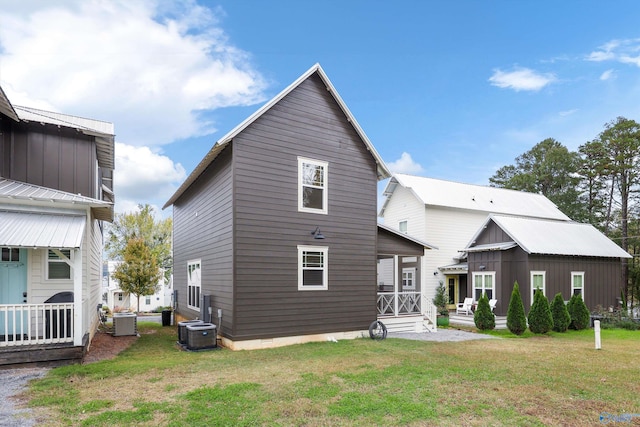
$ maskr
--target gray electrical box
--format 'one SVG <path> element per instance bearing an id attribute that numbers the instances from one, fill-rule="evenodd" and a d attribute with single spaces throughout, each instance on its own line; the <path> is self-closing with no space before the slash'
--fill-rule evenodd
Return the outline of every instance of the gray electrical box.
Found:
<path id="1" fill-rule="evenodd" d="M 113 336 L 122 336 L 137 335 L 137 317 L 135 313 L 114 313 L 113 318 Z"/>

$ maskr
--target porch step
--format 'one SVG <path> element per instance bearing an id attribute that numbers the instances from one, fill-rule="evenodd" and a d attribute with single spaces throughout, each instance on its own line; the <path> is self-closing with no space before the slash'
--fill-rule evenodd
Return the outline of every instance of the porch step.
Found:
<path id="1" fill-rule="evenodd" d="M 424 318 L 420 315 L 415 316 L 397 317 L 379 317 L 379 319 L 386 327 L 388 332 L 423 332 L 424 324 Z"/>

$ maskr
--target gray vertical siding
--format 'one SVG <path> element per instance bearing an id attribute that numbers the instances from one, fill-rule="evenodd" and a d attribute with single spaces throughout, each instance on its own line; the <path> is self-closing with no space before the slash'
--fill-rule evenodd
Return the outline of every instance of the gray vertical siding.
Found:
<path id="1" fill-rule="evenodd" d="M 96 146 L 93 138 L 72 130 L 49 125 L 44 125 L 37 123 L 11 123 L 4 119 L 2 127 L 2 135 L 0 139 L 0 176 L 7 178 L 94 198 L 99 198 L 96 186 L 96 167 L 97 157 Z"/>
<path id="2" fill-rule="evenodd" d="M 228 146 L 220 155 L 216 162 L 212 164 L 176 202 L 173 207 L 174 289 L 178 291 L 178 313 L 190 319 L 198 317 L 200 312 L 187 308 L 187 261 L 201 258 L 201 293 L 212 296 L 213 315 L 217 317 L 217 310 L 222 309 L 223 319 L 218 331 L 227 336 L 232 335 L 234 310 L 233 299 L 233 239 L 232 166 L 231 162 L 232 147 Z"/>
<path id="3" fill-rule="evenodd" d="M 376 202 L 377 182 L 375 161 L 320 79 L 315 74 L 300 85 L 234 139 L 234 162 L 235 244 L 234 248 L 235 304 L 233 338 L 238 340 L 364 329 L 376 318 Z M 299 156 L 328 162 L 328 215 L 298 212 L 297 189 Z M 329 280 L 327 291 L 298 291 L 297 245 L 328 246 Z M 314 240 L 311 233 L 318 225 L 326 240 Z"/>

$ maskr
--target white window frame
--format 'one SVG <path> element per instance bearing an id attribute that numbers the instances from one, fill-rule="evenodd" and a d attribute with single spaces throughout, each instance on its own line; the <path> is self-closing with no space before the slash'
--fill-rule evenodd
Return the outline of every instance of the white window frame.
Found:
<path id="1" fill-rule="evenodd" d="M 117 295 L 117 299 L 119 302 L 124 301 L 124 299 L 123 292 L 118 292 Z"/>
<path id="2" fill-rule="evenodd" d="M 402 291 L 411 291 L 416 289 L 416 268 L 402 268 Z M 405 280 L 407 284 L 405 286 Z"/>
<path id="3" fill-rule="evenodd" d="M 583 301 L 584 301 L 585 297 L 585 272 L 583 271 L 572 271 L 571 274 L 571 292 L 570 297 L 573 296 L 576 289 L 580 289 L 580 295 Z M 574 286 L 574 280 L 577 276 L 581 278 L 581 287 L 579 288 Z"/>
<path id="4" fill-rule="evenodd" d="M 530 305 L 533 305 L 534 297 L 536 288 L 534 285 L 534 276 L 538 276 L 538 275 L 542 276 L 542 287 L 540 287 L 541 291 L 546 298 L 546 271 L 530 271 L 530 280 L 531 296 Z"/>
<path id="5" fill-rule="evenodd" d="M 317 246 L 297 245 L 298 253 L 298 290 L 302 291 L 315 290 L 328 290 L 328 247 L 324 246 Z M 323 270 L 323 281 L 322 285 L 304 285 L 304 270 Z M 319 267 L 305 267 L 304 264 L 305 252 L 317 252 L 322 253 L 322 265 Z"/>
<path id="6" fill-rule="evenodd" d="M 298 157 L 298 210 L 302 212 L 324 214 L 328 214 L 328 162 L 311 159 L 300 157 Z M 304 166 L 306 164 L 324 168 L 322 176 L 323 185 L 319 186 L 315 185 L 304 184 L 303 176 Z M 322 197 L 322 207 L 321 209 L 306 207 L 304 205 L 304 187 L 309 187 L 321 189 L 323 190 Z"/>
<path id="7" fill-rule="evenodd" d="M 63 256 L 62 258 L 51 249 L 44 250 L 45 257 L 44 261 L 45 263 L 45 276 L 47 281 L 69 281 L 73 279 L 73 268 L 72 268 L 74 257 L 74 250 L 68 249 L 59 249 Z M 63 263 L 69 265 L 69 278 L 49 278 L 49 273 L 50 263 Z M 50 252 L 54 253 L 59 259 L 49 259 L 49 254 Z M 69 257 L 66 259 L 65 251 L 69 251 Z"/>
<path id="8" fill-rule="evenodd" d="M 194 310 L 199 311 L 200 309 L 201 281 L 201 276 L 202 270 L 201 259 L 187 260 L 187 307 Z"/>
<path id="9" fill-rule="evenodd" d="M 401 233 L 408 234 L 408 220 L 402 220 L 398 221 L 398 229 Z M 403 228 L 403 224 L 404 226 L 404 231 Z"/>
<path id="10" fill-rule="evenodd" d="M 473 294 L 472 294 L 474 301 L 477 301 L 476 296 L 476 289 L 482 289 L 480 296 L 485 293 L 487 289 L 491 289 L 491 296 L 487 295 L 490 299 L 496 299 L 496 288 L 495 290 L 496 282 L 495 278 L 496 272 L 494 271 L 473 271 L 472 274 L 472 288 Z M 480 287 L 477 287 L 476 281 L 478 276 L 482 276 L 482 283 Z M 491 287 L 486 287 L 486 277 L 491 277 Z"/>

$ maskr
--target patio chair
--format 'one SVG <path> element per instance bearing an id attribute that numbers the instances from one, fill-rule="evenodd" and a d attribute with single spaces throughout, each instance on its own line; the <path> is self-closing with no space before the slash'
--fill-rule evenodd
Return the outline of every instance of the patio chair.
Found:
<path id="1" fill-rule="evenodd" d="M 456 314 L 464 314 L 468 315 L 472 314 L 473 298 L 467 297 L 469 298 L 465 298 L 463 303 L 458 303 L 456 309 Z"/>
<path id="2" fill-rule="evenodd" d="M 489 301 L 489 305 L 491 309 L 492 313 L 493 312 L 495 308 L 497 303 L 497 299 L 490 299 Z"/>

